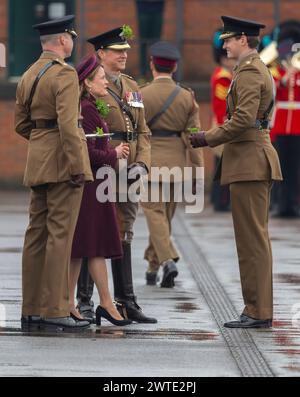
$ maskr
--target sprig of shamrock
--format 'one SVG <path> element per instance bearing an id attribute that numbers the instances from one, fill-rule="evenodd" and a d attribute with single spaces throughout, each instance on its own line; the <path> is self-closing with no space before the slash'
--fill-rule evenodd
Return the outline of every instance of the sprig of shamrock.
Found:
<path id="1" fill-rule="evenodd" d="M 132 28 L 128 25 L 123 25 L 122 28 L 121 36 L 126 40 L 130 39 L 134 39 L 132 38 L 134 37 Z"/>
<path id="2" fill-rule="evenodd" d="M 188 130 L 191 134 L 198 133 L 199 132 L 199 128 L 195 127 L 190 127 L 192 128 L 188 128 Z"/>
<path id="3" fill-rule="evenodd" d="M 108 106 L 105 101 L 101 100 L 102 99 L 97 99 L 96 102 L 96 107 L 98 111 L 103 118 L 106 118 L 109 113 L 110 110 Z"/>
<path id="4" fill-rule="evenodd" d="M 102 136 L 104 133 L 103 128 L 97 127 L 96 128 L 96 134 L 100 136 Z"/>

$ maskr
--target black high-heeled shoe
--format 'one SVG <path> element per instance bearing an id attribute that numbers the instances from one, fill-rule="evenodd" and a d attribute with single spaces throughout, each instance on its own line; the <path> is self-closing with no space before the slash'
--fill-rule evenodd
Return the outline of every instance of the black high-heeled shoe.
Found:
<path id="1" fill-rule="evenodd" d="M 117 326 L 124 326 L 128 325 L 132 323 L 132 321 L 127 319 L 119 320 L 116 319 L 112 317 L 108 311 L 101 306 L 99 305 L 96 310 L 96 325 L 99 326 L 101 325 L 101 317 L 105 318 L 113 324 Z"/>
<path id="2" fill-rule="evenodd" d="M 76 316 L 72 313 L 70 311 L 70 317 L 77 322 L 81 322 L 83 321 L 87 322 L 91 324 L 92 322 L 92 320 L 87 318 L 80 318 Z"/>

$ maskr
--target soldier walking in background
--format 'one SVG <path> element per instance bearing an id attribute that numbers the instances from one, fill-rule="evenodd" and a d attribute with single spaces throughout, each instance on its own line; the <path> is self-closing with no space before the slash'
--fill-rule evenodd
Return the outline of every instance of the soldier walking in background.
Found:
<path id="1" fill-rule="evenodd" d="M 172 77 L 177 68 L 177 63 L 180 58 L 179 50 L 170 43 L 166 42 L 156 42 L 150 49 L 151 60 L 150 67 L 154 78 L 152 82 L 141 88 L 145 107 L 146 120 L 151 132 L 151 167 L 166 167 L 170 169 L 174 167 L 179 167 L 183 175 L 184 168 L 187 164 L 187 151 L 192 168 L 203 167 L 203 155 L 202 150 L 196 150 L 191 147 L 188 139 L 189 129 L 200 129 L 199 110 L 192 90 L 175 83 Z M 148 268 L 146 274 L 146 281 L 148 285 L 155 285 L 158 280 L 158 270 L 162 266 L 163 272 L 161 287 L 174 288 L 174 279 L 179 274 L 175 262 L 179 261 L 179 255 L 171 239 L 171 223 L 174 216 L 177 204 L 176 199 L 176 193 L 178 186 L 182 190 L 183 179 L 175 176 L 166 187 L 170 188 L 170 200 L 163 200 L 163 191 L 166 185 L 163 181 L 149 177 L 149 199 L 141 204 L 146 218 L 149 230 L 149 244 L 145 252 L 144 258 L 148 261 Z M 159 197 L 159 202 L 151 202 L 150 193 L 156 187 Z"/>
<path id="2" fill-rule="evenodd" d="M 63 329 L 83 328 L 89 325 L 87 321 L 77 322 L 70 317 L 68 279 L 71 247 L 81 201 L 84 182 L 93 180 L 87 148 L 85 135 L 80 125 L 79 114 L 79 87 L 77 74 L 74 68 L 67 64 L 64 59 L 71 56 L 73 45 L 73 39 L 77 36 L 72 27 L 74 16 L 69 16 L 33 26 L 40 32 L 43 54 L 25 73 L 18 84 L 15 120 L 15 128 L 18 133 L 29 141 L 28 154 L 24 180 L 25 185 L 31 187 L 30 220 L 26 233 L 23 251 L 23 301 L 21 322 L 23 328 L 38 326 Z"/>

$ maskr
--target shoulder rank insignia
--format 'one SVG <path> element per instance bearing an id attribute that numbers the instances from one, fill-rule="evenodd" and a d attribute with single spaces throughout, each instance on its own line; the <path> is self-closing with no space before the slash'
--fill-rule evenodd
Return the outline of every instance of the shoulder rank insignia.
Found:
<path id="1" fill-rule="evenodd" d="M 134 80 L 134 78 L 133 77 L 123 73 L 121 73 L 121 75 L 132 80 Z"/>

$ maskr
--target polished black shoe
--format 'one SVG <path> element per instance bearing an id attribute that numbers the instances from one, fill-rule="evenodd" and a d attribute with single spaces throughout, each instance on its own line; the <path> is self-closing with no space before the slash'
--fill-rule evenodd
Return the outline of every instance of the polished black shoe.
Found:
<path id="1" fill-rule="evenodd" d="M 40 324 L 40 329 L 43 330 L 65 331 L 82 330 L 88 328 L 91 324 L 87 321 L 75 321 L 73 318 L 69 317 L 61 317 L 57 318 L 45 318 L 41 319 Z"/>
<path id="2" fill-rule="evenodd" d="M 149 272 L 147 271 L 145 275 L 146 280 L 146 284 L 149 285 L 156 285 L 159 281 L 159 277 L 157 272 Z"/>
<path id="3" fill-rule="evenodd" d="M 41 317 L 39 316 L 22 316 L 21 319 L 21 329 L 25 331 L 30 330 L 38 330 L 40 326 Z"/>
<path id="4" fill-rule="evenodd" d="M 239 321 L 234 321 L 226 322 L 223 327 L 230 328 L 271 328 L 272 326 L 272 319 L 263 320 L 255 319 L 254 319 L 243 314 L 242 314 Z"/>
<path id="5" fill-rule="evenodd" d="M 163 263 L 163 275 L 161 285 L 161 287 L 166 288 L 173 288 L 175 285 L 174 279 L 177 277 L 178 273 L 178 271 L 175 262 L 171 259 L 164 262 Z"/>
<path id="6" fill-rule="evenodd" d="M 82 322 L 83 321 L 91 323 L 89 324 L 93 323 L 93 320 L 89 318 L 80 318 L 75 315 L 74 314 L 70 312 L 70 317 L 74 320 L 78 322 Z"/>
<path id="7" fill-rule="evenodd" d="M 95 318 L 94 303 L 91 299 L 89 302 L 90 303 L 86 303 L 79 301 L 76 308 L 84 319 L 91 322 L 91 323 L 95 322 Z"/>
<path id="8" fill-rule="evenodd" d="M 96 325 L 99 326 L 101 325 L 101 318 L 104 318 L 110 322 L 114 325 L 119 326 L 124 326 L 129 325 L 133 322 L 132 321 L 127 319 L 119 320 L 118 320 L 111 316 L 109 312 L 101 306 L 99 305 L 96 310 Z"/>
<path id="9" fill-rule="evenodd" d="M 139 323 L 157 323 L 157 319 L 149 317 L 147 317 L 139 306 L 135 301 L 127 301 L 125 302 L 118 302 L 117 307 L 118 310 L 121 315 L 126 319 Z"/>

